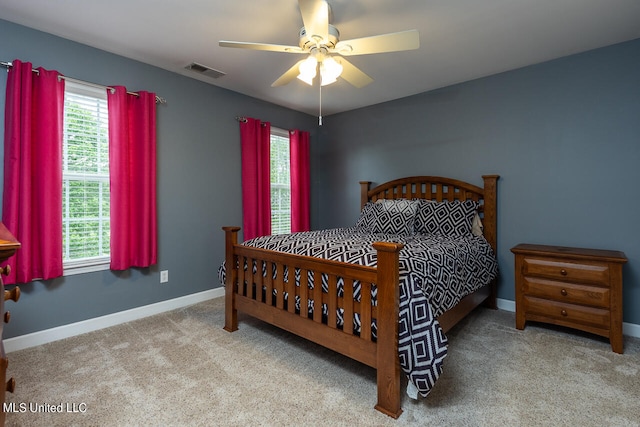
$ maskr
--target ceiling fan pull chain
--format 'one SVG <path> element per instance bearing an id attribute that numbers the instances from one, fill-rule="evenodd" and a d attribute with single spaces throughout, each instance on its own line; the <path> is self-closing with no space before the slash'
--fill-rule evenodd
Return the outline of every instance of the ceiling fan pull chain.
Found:
<path id="1" fill-rule="evenodd" d="M 319 88 L 319 126 L 322 126 L 322 86 L 320 83 Z"/>

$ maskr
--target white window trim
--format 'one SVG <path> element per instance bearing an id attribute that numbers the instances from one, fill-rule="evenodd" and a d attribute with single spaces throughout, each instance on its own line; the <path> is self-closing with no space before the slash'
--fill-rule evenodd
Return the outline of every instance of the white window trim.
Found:
<path id="1" fill-rule="evenodd" d="M 275 127 L 271 127 L 271 135 L 282 138 L 288 140 L 290 139 L 289 131 L 284 129 Z M 271 183 L 270 186 L 271 189 L 290 189 L 291 188 L 290 184 L 275 183 Z M 273 219 L 273 214 L 279 212 L 289 212 L 289 233 L 290 231 L 291 221 L 290 212 L 291 214 L 290 206 L 288 210 L 274 210 L 272 205 L 272 221 Z M 273 226 L 272 228 L 272 234 L 274 233 Z M 276 234 L 281 234 L 280 232 Z"/>
<path id="2" fill-rule="evenodd" d="M 81 260 L 67 261 L 63 262 L 63 275 L 66 276 L 108 270 L 110 269 L 110 257 L 97 257 L 93 258 L 89 258 Z"/>
<path id="3" fill-rule="evenodd" d="M 68 276 L 87 273 L 109 270 L 110 268 L 110 256 L 101 256 L 99 257 L 86 258 L 81 260 L 71 260 L 63 261 L 63 276 Z M 106 89 L 76 83 L 66 79 L 65 86 L 70 92 L 102 99 L 107 100 Z"/>

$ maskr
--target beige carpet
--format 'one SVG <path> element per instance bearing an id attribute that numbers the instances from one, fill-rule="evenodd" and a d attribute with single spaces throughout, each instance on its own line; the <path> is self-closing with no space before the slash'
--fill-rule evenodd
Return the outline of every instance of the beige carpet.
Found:
<path id="1" fill-rule="evenodd" d="M 220 298 L 168 313 L 9 354 L 9 372 L 17 381 L 15 394 L 8 394 L 7 401 L 15 404 L 16 412 L 6 414 L 8 426 L 287 426 L 317 425 L 334 426 L 399 426 L 412 425 L 455 426 L 640 426 L 640 339 L 625 338 L 625 355 L 613 354 L 607 341 L 585 334 L 530 324 L 523 332 L 514 329 L 514 313 L 479 309 L 449 333 L 450 345 L 444 373 L 430 396 L 416 402 L 404 397 L 402 416 L 396 421 L 372 409 L 376 402 L 375 373 L 372 369 L 262 323 L 241 316 L 240 330 L 230 334 L 223 330 L 223 302 Z"/>

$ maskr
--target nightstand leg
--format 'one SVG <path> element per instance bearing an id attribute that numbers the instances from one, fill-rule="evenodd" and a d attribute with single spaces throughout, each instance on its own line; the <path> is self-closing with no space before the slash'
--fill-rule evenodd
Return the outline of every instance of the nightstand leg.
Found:
<path id="1" fill-rule="evenodd" d="M 515 279 L 515 296 L 516 318 L 516 329 L 523 330 L 525 326 L 525 317 L 523 289 L 523 280 L 521 272 L 522 270 L 522 257 L 517 255 L 516 254 L 515 261 L 515 270 L 516 274 Z"/>
<path id="2" fill-rule="evenodd" d="M 521 330 L 525 329 L 525 318 L 523 310 L 516 305 L 516 329 Z"/>
<path id="3" fill-rule="evenodd" d="M 622 263 L 610 263 L 611 296 L 610 333 L 610 339 L 612 350 L 617 353 L 622 354 L 623 352 L 623 313 L 622 315 L 623 299 L 622 297 L 623 293 L 622 284 L 623 282 Z"/>
<path id="4" fill-rule="evenodd" d="M 611 346 L 613 351 L 619 354 L 623 354 L 623 343 L 615 344 L 613 340 L 611 342 Z"/>
<path id="5" fill-rule="evenodd" d="M 611 346 L 613 351 L 619 354 L 623 354 L 623 336 L 621 332 L 612 331 L 610 336 L 610 340 Z"/>

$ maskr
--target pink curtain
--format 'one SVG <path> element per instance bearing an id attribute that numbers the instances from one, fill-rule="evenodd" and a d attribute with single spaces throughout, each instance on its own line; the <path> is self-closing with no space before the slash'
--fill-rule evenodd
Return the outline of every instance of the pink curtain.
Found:
<path id="1" fill-rule="evenodd" d="M 156 106 L 154 93 L 142 91 L 135 95 L 127 94 L 127 90 L 120 85 L 108 91 L 109 131 L 110 195 L 111 270 L 122 270 L 132 267 L 147 267 L 157 263 L 157 223 L 156 200 Z"/>
<path id="2" fill-rule="evenodd" d="M 289 131 L 290 139 L 290 167 L 291 189 L 291 232 L 307 231 L 310 230 L 310 196 L 309 139 L 309 133 L 304 131 L 294 130 Z"/>
<path id="3" fill-rule="evenodd" d="M 62 150 L 64 95 L 64 79 L 59 78 L 59 72 L 38 68 L 38 73 L 32 72 L 32 63 L 15 60 L 9 70 L 6 91 L 4 150 L 4 185 L 2 221 L 22 245 L 8 263 L 11 267 L 11 274 L 3 279 L 5 284 L 24 283 L 37 279 L 50 279 L 63 275 L 62 250 Z"/>
<path id="4" fill-rule="evenodd" d="M 270 123 L 250 118 L 240 121 L 242 171 L 243 234 L 245 240 L 260 236 L 269 235 L 271 231 L 270 176 Z"/>

